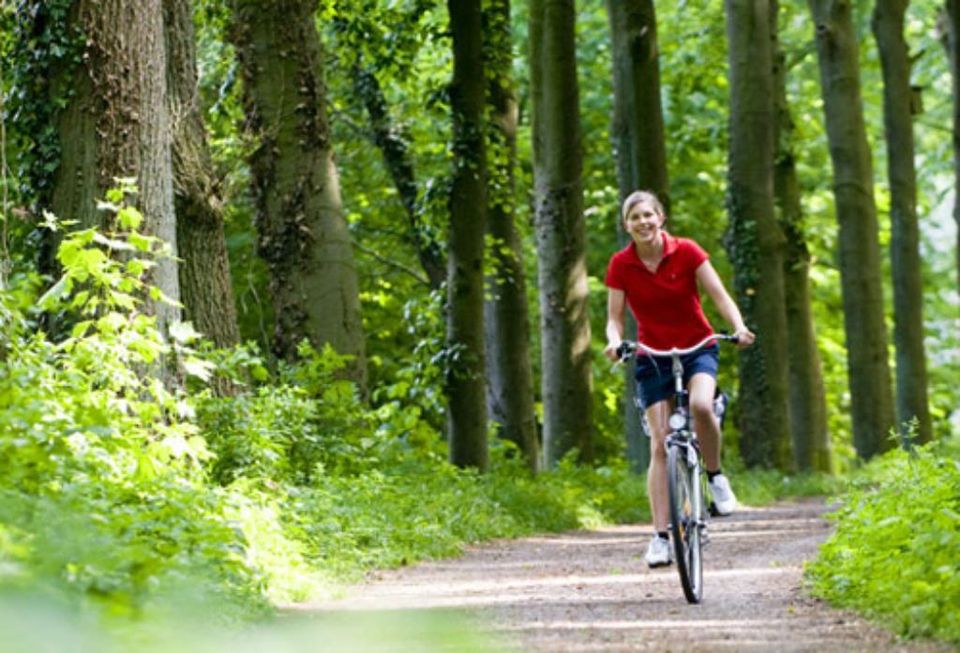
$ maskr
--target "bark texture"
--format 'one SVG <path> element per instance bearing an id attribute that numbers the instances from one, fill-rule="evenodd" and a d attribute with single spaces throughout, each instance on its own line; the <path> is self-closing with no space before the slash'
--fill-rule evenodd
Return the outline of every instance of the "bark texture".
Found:
<path id="1" fill-rule="evenodd" d="M 350 234 L 343 216 L 339 184 L 326 112 L 322 49 L 315 23 L 316 3 L 308 0 L 278 0 L 271 2 L 232 0 L 232 23 L 229 36 L 237 50 L 244 86 L 247 127 L 256 145 L 250 160 L 257 211 L 258 251 L 268 265 L 275 318 L 274 349 L 278 356 L 292 359 L 300 342 L 306 339 L 318 347 L 328 343 L 340 353 L 354 356 L 346 375 L 363 386 L 365 379 L 364 342 L 360 317 L 357 275 Z"/>
<path id="2" fill-rule="evenodd" d="M 662 112 L 658 45 L 655 7 L 652 0 L 607 0 L 606 5 L 611 29 L 614 90 L 613 136 L 621 204 L 631 192 L 640 189 L 654 191 L 669 215 L 669 190 L 663 117 Z M 649 442 L 643 431 L 641 415 L 635 404 L 635 382 L 633 366 L 624 366 L 624 381 L 623 400 L 628 459 L 633 469 L 641 473 L 648 468 L 650 454 Z M 614 218 L 623 246 L 629 240 L 618 213 Z M 634 337 L 636 326 L 631 314 L 626 326 L 628 337 Z"/>
<path id="3" fill-rule="evenodd" d="M 910 60 L 907 44 L 904 39 L 904 20 L 909 0 L 889 0 L 876 3 L 872 19 L 872 27 L 879 48 L 884 82 L 884 120 L 888 157 L 888 172 L 891 195 L 891 237 L 890 248 L 893 282 L 894 308 L 894 340 L 896 348 L 896 412 L 898 428 L 905 445 L 910 447 L 908 423 L 916 421 L 915 442 L 924 443 L 931 439 L 931 424 L 927 396 L 927 381 L 922 310 L 923 290 L 919 244 L 920 238 L 916 204 L 917 182 L 914 162 L 915 146 L 911 109 Z"/>
<path id="4" fill-rule="evenodd" d="M 575 57 L 575 9 L 573 0 L 534 0 L 530 5 L 531 78 L 533 107 L 533 131 L 535 191 L 535 212 L 540 290 L 544 443 L 547 464 L 552 465 L 576 446 L 582 460 L 592 459 L 592 382 L 590 370 L 590 327 L 588 319 L 584 221 L 582 209 L 582 152 L 578 109 L 579 99 Z"/>
<path id="5" fill-rule="evenodd" d="M 853 25 L 851 3 L 847 0 L 809 0 L 814 20 L 826 125 L 833 168 L 835 204 L 839 226 L 839 253 L 854 442 L 858 455 L 866 459 L 890 448 L 889 432 L 894 423 L 890 373 L 887 356 L 887 337 L 884 316 L 878 225 L 873 189 L 872 160 L 866 136 L 860 87 L 858 45 Z"/>
<path id="6" fill-rule="evenodd" d="M 734 268 L 734 284 L 738 302 L 745 320 L 757 333 L 756 343 L 739 354 L 740 394 L 740 454 L 748 466 L 788 469 L 792 462 L 788 410 L 786 317 L 783 272 L 785 239 L 774 214 L 774 82 L 769 0 L 726 0 L 731 90 L 728 208 L 730 219 L 727 246 Z"/>
<path id="7" fill-rule="evenodd" d="M 450 201 L 450 227 L 448 236 L 447 345 L 448 355 L 446 377 L 450 455 L 451 463 L 463 467 L 470 466 L 485 471 L 488 463 L 484 367 L 485 363 L 483 314 L 484 300 L 483 256 L 486 215 L 486 181 L 483 121 L 486 86 L 484 75 L 481 0 L 447 0 L 453 39 L 454 71 L 450 91 L 454 128 L 454 169 Z"/>
<path id="8" fill-rule="evenodd" d="M 54 96 L 61 96 L 66 88 L 74 88 L 74 96 L 58 118 L 57 128 L 61 149 L 61 162 L 55 175 L 50 209 L 62 219 L 77 219 L 83 227 L 103 226 L 103 214 L 96 209 L 96 202 L 118 177 L 136 177 L 138 188 L 136 207 L 144 214 L 143 232 L 158 237 L 170 245 L 174 257 L 178 253 L 174 212 L 170 123 L 167 100 L 165 44 L 161 0 L 79 0 L 72 6 L 69 21 L 86 36 L 80 70 L 69 78 L 61 77 L 52 82 Z M 164 259 L 153 269 L 147 279 L 173 301 L 180 301 L 177 267 L 173 259 Z M 146 309 L 156 314 L 161 331 L 180 317 L 180 309 L 165 303 L 150 302 Z"/>
<path id="9" fill-rule="evenodd" d="M 485 314 L 485 335 L 487 362 L 487 403 L 490 416 L 498 426 L 500 435 L 516 444 L 531 470 L 536 472 L 540 465 L 540 449 L 534 408 L 530 345 L 530 328 L 521 240 L 515 221 L 515 196 L 516 138 L 518 107 L 512 75 L 511 12 L 509 0 L 490 0 L 484 12 L 484 28 L 488 86 L 487 99 L 490 122 L 489 129 L 491 182 L 488 186 L 488 233 L 493 243 L 489 253 Z"/>
<path id="10" fill-rule="evenodd" d="M 174 193 L 180 263 L 179 276 L 185 319 L 190 320 L 198 331 L 206 335 L 219 347 L 229 347 L 239 342 L 238 325 L 225 238 L 220 185 L 214 173 L 199 102 L 192 0 L 163 0 L 167 56 L 167 78 L 173 138 L 173 155 Z"/>
<path id="11" fill-rule="evenodd" d="M 945 0 L 947 19 L 947 30 L 948 52 L 952 77 L 951 82 L 953 105 L 953 115 L 952 136 L 955 178 L 955 198 L 953 214 L 957 229 L 956 258 L 957 288 L 960 292 L 960 0 Z"/>
<path id="12" fill-rule="evenodd" d="M 787 326 L 789 411 L 794 464 L 799 471 L 831 472 L 830 440 L 827 424 L 826 404 L 820 356 L 816 340 L 812 311 L 809 273 L 811 260 L 804 233 L 800 190 L 792 144 L 794 125 L 787 102 L 785 57 L 777 42 L 777 2 L 771 4 L 771 38 L 774 44 L 774 83 L 775 117 L 777 128 L 774 176 L 774 190 L 780 224 L 786 239 L 784 267 L 784 283 Z"/>
<path id="13" fill-rule="evenodd" d="M 606 0 L 611 30 L 613 53 L 614 104 L 613 131 L 619 185 L 622 199 L 635 190 L 648 190 L 655 193 L 669 215 L 670 203 L 663 116 L 662 109 L 656 15 L 653 0 Z"/>

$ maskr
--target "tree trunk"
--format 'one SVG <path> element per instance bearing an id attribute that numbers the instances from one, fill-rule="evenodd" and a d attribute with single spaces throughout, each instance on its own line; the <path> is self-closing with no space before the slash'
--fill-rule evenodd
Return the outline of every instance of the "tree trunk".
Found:
<path id="1" fill-rule="evenodd" d="M 575 56 L 575 9 L 573 0 L 534 0 L 530 7 L 531 77 L 533 108 L 534 167 L 536 208 L 535 213 L 540 291 L 542 363 L 542 396 L 544 420 L 544 443 L 547 464 L 553 465 L 574 447 L 578 447 L 581 460 L 592 459 L 592 381 L 590 371 L 590 328 L 588 317 L 584 221 L 582 209 L 582 157 L 578 108 L 579 103 Z"/>
<path id="2" fill-rule="evenodd" d="M 95 204 L 120 176 L 136 178 L 138 189 L 135 206 L 144 214 L 143 232 L 159 238 L 170 245 L 173 256 L 177 255 L 171 152 L 171 129 L 167 103 L 166 60 L 161 0 L 78 0 L 71 8 L 68 21 L 86 38 L 79 70 L 58 75 L 52 84 L 54 97 L 72 89 L 74 94 L 56 122 L 62 157 L 53 182 L 50 208 L 60 218 L 78 220 L 83 227 L 103 226 L 102 216 Z M 147 280 L 175 302 L 181 298 L 175 260 L 163 259 L 149 273 Z M 161 302 L 148 302 L 147 309 L 156 315 L 161 332 L 180 317 L 180 308 Z"/>
<path id="3" fill-rule="evenodd" d="M 954 188 L 955 195 L 953 215 L 957 228 L 956 261 L 957 281 L 957 289 L 960 293 L 960 0 L 946 0 L 948 49 L 952 82 L 953 117 L 952 134 L 955 179 Z"/>
<path id="4" fill-rule="evenodd" d="M 185 319 L 190 320 L 198 331 L 206 335 L 219 347 L 231 347 L 240 341 L 225 238 L 219 181 L 214 174 L 199 102 L 192 0 L 163 0 L 167 56 L 167 80 L 172 118 L 174 193 L 177 222 L 177 238 L 181 263 L 179 271 L 182 301 L 184 305 Z"/>
<path id="5" fill-rule="evenodd" d="M 373 71 L 358 65 L 354 72 L 354 88 L 369 115 L 373 141 L 381 151 L 388 171 L 393 181 L 408 218 L 407 241 L 414 246 L 421 265 L 432 289 L 439 289 L 446 278 L 446 267 L 443 254 L 438 243 L 427 231 L 420 218 L 417 206 L 418 193 L 411 154 L 405 140 L 390 120 L 387 103 L 378 79 Z"/>
<path id="6" fill-rule="evenodd" d="M 888 435 L 894 421 L 884 313 L 877 215 L 873 191 L 872 161 L 866 135 L 859 79 L 858 44 L 853 27 L 850 0 L 809 0 L 814 20 L 827 132 L 833 168 L 835 201 L 839 227 L 839 256 L 844 312 L 854 445 L 859 455 L 865 460 L 892 447 Z"/>
<path id="7" fill-rule="evenodd" d="M 365 380 L 364 341 L 360 316 L 357 275 L 349 230 L 343 216 L 339 185 L 326 110 L 321 46 L 315 22 L 316 3 L 309 0 L 278 0 L 271 2 L 232 0 L 233 15 L 230 36 L 236 49 L 243 78 L 247 127 L 256 144 L 250 159 L 257 210 L 258 250 L 268 265 L 270 277 L 269 286 L 275 314 L 274 350 L 280 357 L 293 358 L 301 341 L 309 340 L 316 348 L 329 343 L 339 353 L 354 356 L 345 374 L 363 387 Z"/>
<path id="8" fill-rule="evenodd" d="M 911 445 L 909 423 L 916 420 L 913 442 L 924 443 L 931 439 L 931 427 L 927 396 L 927 382 L 922 311 L 923 291 L 919 245 L 920 236 L 916 205 L 916 173 L 914 163 L 915 150 L 911 108 L 910 62 L 908 49 L 903 36 L 904 19 L 909 0 L 890 0 L 875 4 L 872 26 L 879 50 L 884 80 L 884 121 L 888 155 L 888 171 L 891 195 L 891 238 L 890 247 L 893 282 L 894 308 L 894 340 L 896 347 L 896 410 L 898 429 L 906 447 Z"/>
<path id="9" fill-rule="evenodd" d="M 486 84 L 484 79 L 481 0 L 447 0 L 453 43 L 454 69 L 450 92 L 454 129 L 454 170 L 450 201 L 450 226 L 448 240 L 447 353 L 446 389 L 449 407 L 448 418 L 451 463 L 463 467 L 470 466 L 485 471 L 488 463 L 484 368 L 485 364 L 483 314 L 484 294 L 483 261 L 486 214 L 486 169 L 483 122 Z"/>
<path id="10" fill-rule="evenodd" d="M 777 4 L 775 0 L 771 5 L 771 40 L 775 45 L 774 88 L 775 116 L 777 128 L 774 176 L 774 192 L 779 211 L 779 222 L 786 238 L 784 273 L 788 358 L 789 412 L 794 464 L 801 471 L 831 472 L 830 440 L 827 425 L 826 404 L 819 351 L 817 345 L 812 312 L 809 274 L 810 256 L 805 240 L 800 190 L 792 144 L 794 125 L 787 103 L 785 57 L 777 41 Z"/>
<path id="11" fill-rule="evenodd" d="M 783 274 L 784 236 L 775 218 L 774 201 L 774 140 L 773 64 L 770 33 L 770 4 L 764 0 L 726 0 L 731 92 L 728 207 L 730 219 L 727 247 L 734 266 L 734 282 L 738 302 L 746 321 L 757 333 L 757 342 L 740 353 L 740 453 L 747 465 L 783 469 L 791 467 L 789 420 L 788 414 L 786 318 Z"/>
<path id="12" fill-rule="evenodd" d="M 606 0 L 611 32 L 614 90 L 613 138 L 616 154 L 618 184 L 621 204 L 635 189 L 649 190 L 655 193 L 669 215 L 669 190 L 664 129 L 662 112 L 656 16 L 653 0 Z M 628 459 L 636 472 L 647 470 L 650 456 L 649 442 L 643 431 L 641 415 L 635 403 L 636 385 L 633 366 L 624 366 L 624 382 L 623 401 Z M 617 219 L 619 237 L 624 246 L 629 239 L 622 225 L 622 220 Z M 627 323 L 628 335 L 635 332 L 635 322 L 631 319 Z"/>
<path id="13" fill-rule="evenodd" d="M 487 361 L 487 403 L 490 416 L 498 424 L 501 436 L 516 443 L 532 472 L 539 469 L 539 446 L 533 396 L 533 378 L 530 353 L 530 328 L 521 240 L 515 224 L 515 197 L 516 137 L 518 108 L 513 86 L 510 5 L 509 0 L 491 0 L 485 12 L 486 61 L 490 67 L 487 73 L 489 83 L 487 99 L 491 124 L 488 129 L 490 148 L 491 173 L 488 188 L 488 233 L 493 243 L 490 253 L 487 283 L 489 297 L 485 306 L 485 334 Z"/>

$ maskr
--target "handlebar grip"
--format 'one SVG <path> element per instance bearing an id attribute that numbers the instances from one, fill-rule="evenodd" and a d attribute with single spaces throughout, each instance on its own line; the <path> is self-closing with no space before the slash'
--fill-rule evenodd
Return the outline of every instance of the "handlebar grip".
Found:
<path id="1" fill-rule="evenodd" d="M 718 340 L 728 341 L 735 344 L 739 343 L 740 339 L 737 335 L 733 334 L 729 334 L 724 332 L 716 334 Z"/>

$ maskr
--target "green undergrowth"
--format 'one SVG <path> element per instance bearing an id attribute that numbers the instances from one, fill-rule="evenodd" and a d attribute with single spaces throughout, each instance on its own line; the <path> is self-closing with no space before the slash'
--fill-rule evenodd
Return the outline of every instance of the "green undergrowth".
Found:
<path id="1" fill-rule="evenodd" d="M 534 477 L 518 464 L 503 461 L 485 476 L 455 468 L 442 461 L 410 463 L 399 469 L 373 469 L 348 476 L 327 476 L 315 479 L 310 485 L 291 485 L 269 489 L 261 482 L 256 489 L 243 480 L 245 508 L 237 515 L 250 544 L 251 560 L 266 574 L 268 594 L 278 604 L 326 597 L 370 570 L 403 566 L 420 560 L 450 557 L 460 553 L 465 545 L 495 538 L 509 538 L 537 532 L 569 530 L 646 519 L 648 514 L 643 479 L 631 475 L 622 464 L 598 468 L 579 468 L 570 463 Z"/>
<path id="2" fill-rule="evenodd" d="M 822 473 L 784 473 L 779 471 L 757 469 L 745 470 L 735 465 L 728 471 L 733 488 L 740 502 L 749 506 L 763 506 L 782 500 L 831 496 L 840 490 L 843 484 L 843 478 Z"/>
<path id="3" fill-rule="evenodd" d="M 957 569 L 960 553 L 960 442 L 955 439 L 920 448 L 911 454 L 900 450 L 888 453 L 867 466 L 857 475 L 843 495 L 841 506 L 833 516 L 837 526 L 835 534 L 823 545 L 819 556 L 808 568 L 807 573 L 816 594 L 839 606 L 853 608 L 881 622 L 905 637 L 931 637 L 960 644 L 960 574 Z"/>

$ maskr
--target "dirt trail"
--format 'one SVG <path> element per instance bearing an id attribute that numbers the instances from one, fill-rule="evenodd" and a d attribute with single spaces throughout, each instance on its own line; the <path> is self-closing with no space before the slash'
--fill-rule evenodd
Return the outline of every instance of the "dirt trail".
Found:
<path id="1" fill-rule="evenodd" d="M 467 612 L 479 628 L 490 631 L 509 648 L 522 651 L 867 651 L 947 651 L 953 648 L 920 643 L 899 643 L 891 634 L 851 614 L 832 609 L 805 596 L 800 588 L 803 561 L 813 558 L 831 526 L 821 517 L 825 506 L 813 501 L 744 509 L 731 517 L 711 520 L 710 543 L 705 552 L 705 596 L 702 605 L 690 606 L 683 597 L 675 566 L 649 571 L 641 559 L 651 531 L 650 525 L 624 526 L 490 543 L 474 547 L 459 559 L 426 563 L 373 576 L 369 582 L 350 589 L 346 597 L 335 602 L 297 607 L 313 612 L 421 610 L 452 609 Z"/>

